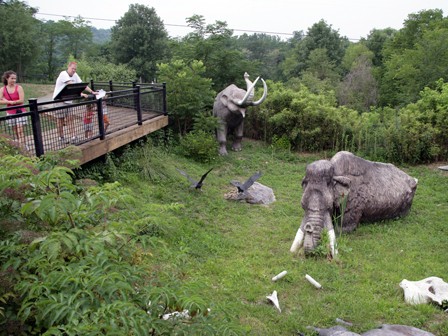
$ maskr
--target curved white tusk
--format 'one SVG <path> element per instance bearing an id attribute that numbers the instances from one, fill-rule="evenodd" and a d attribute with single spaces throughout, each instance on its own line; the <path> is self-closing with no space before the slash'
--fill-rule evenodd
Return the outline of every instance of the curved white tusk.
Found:
<path id="1" fill-rule="evenodd" d="M 248 89 L 245 95 L 242 100 L 238 101 L 235 102 L 236 105 L 240 105 L 240 106 L 246 103 L 246 101 L 249 96 L 254 89 L 255 86 L 260 77 L 257 77 L 256 79 Z"/>
<path id="2" fill-rule="evenodd" d="M 303 232 L 300 227 L 297 232 L 294 240 L 292 245 L 290 249 L 290 252 L 293 252 L 297 251 L 298 248 L 300 248 L 303 242 L 304 236 L 304 232 Z"/>
<path id="3" fill-rule="evenodd" d="M 334 229 L 332 229 L 328 231 L 328 235 L 330 244 L 331 254 L 333 258 L 338 254 L 337 248 L 336 250 L 335 248 L 336 242 L 336 238 Z"/>
<path id="4" fill-rule="evenodd" d="M 263 95 L 258 101 L 251 103 L 252 106 L 256 106 L 259 105 L 266 99 L 267 95 L 267 86 L 264 80 L 262 79 L 261 79 L 263 83 L 264 91 L 263 90 Z"/>

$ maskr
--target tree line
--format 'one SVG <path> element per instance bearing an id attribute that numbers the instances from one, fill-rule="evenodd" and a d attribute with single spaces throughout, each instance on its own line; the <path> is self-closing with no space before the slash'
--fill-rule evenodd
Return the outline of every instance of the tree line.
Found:
<path id="1" fill-rule="evenodd" d="M 168 108 L 174 120 L 174 132 L 183 135 L 205 124 L 209 129 L 213 123 L 208 121 L 215 94 L 231 83 L 245 87 L 242 74 L 246 71 L 254 77 L 259 75 L 269 81 L 269 99 L 279 93 L 292 92 L 274 105 L 269 103 L 250 112 L 252 135 L 270 141 L 281 138 L 292 148 L 306 150 L 334 150 L 347 149 L 366 150 L 367 154 L 377 153 L 381 159 L 410 162 L 424 162 L 447 158 L 446 140 L 442 130 L 445 90 L 444 79 L 448 77 L 448 20 L 440 9 L 431 9 L 409 14 L 401 29 L 372 29 L 367 37 L 353 43 L 322 19 L 305 31 L 296 31 L 290 39 L 283 40 L 277 36 L 258 33 L 236 36 L 223 20 L 207 25 L 203 16 L 195 14 L 185 20 L 192 32 L 177 38 L 169 37 L 162 20 L 153 8 L 133 3 L 111 29 L 110 40 L 101 44 L 93 41 L 92 26 L 81 17 L 57 21 L 41 21 L 35 18 L 36 10 L 22 1 L 11 0 L 0 2 L 0 41 L 0 67 L 5 70 L 12 69 L 18 72 L 19 78 L 53 82 L 58 72 L 64 69 L 68 60 L 77 60 L 79 73 L 84 80 L 93 79 L 99 81 L 166 81 L 168 89 Z M 398 138 L 412 146 L 416 139 L 402 139 L 405 128 L 414 130 L 419 141 L 426 144 L 422 154 L 402 155 L 404 143 L 397 143 Z M 323 113 L 333 126 L 338 123 L 338 138 L 326 128 L 310 123 L 318 115 Z M 374 131 L 394 127 L 393 136 L 382 134 L 367 148 Z M 334 138 L 318 146 L 310 133 L 320 134 L 319 140 Z M 285 116 L 303 120 L 300 124 L 285 123 Z M 429 95 L 437 98 L 437 104 L 421 103 Z M 296 99 L 309 101 L 308 105 L 301 105 Z M 429 131 L 425 136 L 419 135 L 422 128 Z M 352 115 L 348 121 L 342 118 L 346 113 Z M 413 124 L 403 113 L 417 120 Z M 325 112 L 327 105 L 335 110 Z M 384 155 L 396 151 L 400 154 Z M 310 101 L 325 102 L 314 104 Z M 365 129 L 353 125 L 362 125 Z"/>

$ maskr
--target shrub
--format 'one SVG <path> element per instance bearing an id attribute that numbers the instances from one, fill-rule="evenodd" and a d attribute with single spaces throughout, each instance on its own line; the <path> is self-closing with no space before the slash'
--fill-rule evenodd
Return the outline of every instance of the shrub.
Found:
<path id="1" fill-rule="evenodd" d="M 216 159 L 218 151 L 217 144 L 215 138 L 211 134 L 201 130 L 197 130 L 189 133 L 180 139 L 180 147 L 184 155 L 193 159 L 200 162 L 210 162 Z"/>

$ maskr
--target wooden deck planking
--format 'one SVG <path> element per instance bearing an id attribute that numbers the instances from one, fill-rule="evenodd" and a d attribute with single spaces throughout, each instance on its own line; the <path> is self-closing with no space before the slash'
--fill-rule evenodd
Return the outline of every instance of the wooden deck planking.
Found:
<path id="1" fill-rule="evenodd" d="M 85 134 L 83 121 L 84 115 L 84 109 L 75 112 L 74 117 L 75 121 L 74 134 L 78 139 L 78 143 L 73 144 L 81 149 L 82 154 L 81 165 L 92 160 L 144 136 L 168 125 L 168 116 L 153 112 L 142 112 L 143 125 L 137 125 L 137 115 L 134 109 L 112 106 L 108 106 L 108 114 L 110 125 L 108 129 L 104 140 L 96 139 L 85 139 Z M 42 137 L 44 145 L 44 152 L 59 150 L 72 145 L 60 142 L 56 127 L 42 131 Z M 98 136 L 98 118 L 96 112 L 93 121 L 93 137 Z M 32 136 L 28 136 L 27 140 L 30 156 L 34 151 L 34 145 Z M 45 117 L 55 122 L 55 115 L 48 113 Z M 64 130 L 66 133 L 66 126 Z"/>

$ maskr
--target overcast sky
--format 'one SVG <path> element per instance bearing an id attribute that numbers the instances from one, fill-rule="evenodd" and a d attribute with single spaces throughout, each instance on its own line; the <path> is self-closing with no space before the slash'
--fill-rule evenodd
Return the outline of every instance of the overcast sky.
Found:
<path id="1" fill-rule="evenodd" d="M 203 16 L 207 24 L 211 24 L 218 20 L 227 22 L 228 28 L 233 29 L 235 34 L 259 32 L 274 33 L 284 38 L 290 38 L 294 31 L 302 31 L 306 33 L 311 26 L 322 19 L 341 35 L 355 41 L 362 37 L 366 37 L 373 28 L 382 29 L 390 27 L 396 29 L 401 29 L 409 14 L 429 9 L 443 9 L 444 17 L 448 16 L 448 0 L 374 0 L 370 1 L 362 0 L 227 0 L 223 1 L 207 0 L 159 0 L 145 1 L 111 0 L 75 0 L 70 2 L 54 0 L 26 0 L 29 5 L 38 9 L 37 19 L 58 21 L 66 16 L 81 16 L 90 22 L 95 28 L 109 28 L 128 11 L 129 5 L 138 3 L 153 8 L 164 23 L 166 28 L 171 36 L 183 36 L 192 31 L 186 25 L 186 18 L 196 14 Z"/>

